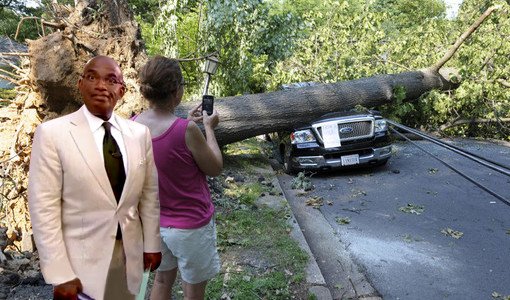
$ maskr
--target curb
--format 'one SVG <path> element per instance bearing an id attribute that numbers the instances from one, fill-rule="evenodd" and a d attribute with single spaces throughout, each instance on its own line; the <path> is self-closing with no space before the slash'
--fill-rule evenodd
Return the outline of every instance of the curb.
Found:
<path id="1" fill-rule="evenodd" d="M 272 166 L 270 161 L 268 166 L 260 167 L 256 167 L 258 174 L 271 176 L 271 182 L 275 190 L 279 192 L 280 196 L 269 199 L 264 204 L 276 208 L 280 208 L 285 207 L 288 211 L 290 216 L 287 222 L 292 228 L 290 235 L 293 239 L 297 241 L 301 249 L 307 253 L 309 258 L 309 261 L 305 271 L 306 276 L 305 281 L 309 287 L 308 291 L 309 295 L 313 295 L 318 300 L 332 300 L 333 298 L 330 291 L 327 287 L 326 282 L 317 262 L 309 246 L 287 199 L 273 167 Z"/>
<path id="2" fill-rule="evenodd" d="M 277 173 L 272 184 L 279 188 L 290 210 L 291 217 L 289 221 L 293 229 L 291 235 L 309 255 L 310 259 L 306 272 L 306 280 L 309 285 L 309 294 L 320 300 L 347 299 L 381 300 L 378 294 L 356 264 L 352 261 L 350 255 L 334 232 L 332 228 L 319 210 L 311 209 L 298 199 L 297 192 L 284 190 L 285 178 L 281 183 L 281 178 Z M 331 291 L 332 285 L 341 287 Z M 271 166 L 276 170 L 274 163 L 270 161 Z M 300 228 L 307 228 L 307 233 Z M 329 284 L 325 279 L 329 278 Z M 322 260 L 318 261 L 321 256 Z"/>
<path id="3" fill-rule="evenodd" d="M 272 180 L 273 185 L 281 194 L 289 211 L 289 216 L 288 223 L 292 228 L 290 234 L 293 239 L 297 241 L 301 249 L 307 253 L 309 257 L 309 261 L 305 271 L 306 277 L 306 281 L 309 286 L 309 294 L 314 295 L 316 300 L 332 300 L 333 298 L 330 291 L 327 287 L 326 282 L 317 262 L 305 238 L 288 201 L 273 168 L 271 167 L 270 171 L 273 175 Z"/>

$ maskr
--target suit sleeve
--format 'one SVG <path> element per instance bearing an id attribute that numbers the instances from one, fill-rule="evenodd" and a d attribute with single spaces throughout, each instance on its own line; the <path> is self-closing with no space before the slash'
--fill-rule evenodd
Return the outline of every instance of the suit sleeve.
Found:
<path id="1" fill-rule="evenodd" d="M 158 184 L 157 171 L 154 160 L 151 137 L 147 127 L 146 129 L 145 135 L 146 163 L 146 171 L 142 195 L 139 204 L 139 208 L 140 216 L 143 228 L 144 248 L 144 252 L 151 253 L 160 252 L 161 248 L 160 233 L 159 229 L 160 223 L 160 208 L 158 194 Z"/>
<path id="2" fill-rule="evenodd" d="M 34 238 L 39 252 L 41 270 L 47 283 L 55 285 L 69 281 L 77 277 L 72 268 L 69 260 L 63 238 L 61 214 L 62 208 L 62 166 L 53 140 L 54 136 L 46 126 L 42 125 L 35 130 L 32 149 L 29 172 L 28 195 L 28 201 Z"/>

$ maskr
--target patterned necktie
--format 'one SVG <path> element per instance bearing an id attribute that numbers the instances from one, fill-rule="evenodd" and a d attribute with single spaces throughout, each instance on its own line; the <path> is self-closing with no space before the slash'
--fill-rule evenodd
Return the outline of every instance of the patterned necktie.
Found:
<path id="1" fill-rule="evenodd" d="M 119 147 L 117 143 L 111 134 L 111 127 L 112 125 L 108 122 L 104 122 L 103 126 L 105 129 L 105 134 L 103 140 L 103 152 L 105 168 L 112 188 L 117 202 L 118 203 L 120 199 L 126 178 L 122 156 Z"/>

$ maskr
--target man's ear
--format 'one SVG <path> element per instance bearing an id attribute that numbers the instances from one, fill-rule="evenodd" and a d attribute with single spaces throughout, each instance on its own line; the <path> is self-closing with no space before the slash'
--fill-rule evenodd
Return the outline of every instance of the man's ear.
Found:
<path id="1" fill-rule="evenodd" d="M 121 99 L 124 95 L 126 91 L 126 87 L 123 85 L 122 85 L 119 92 L 120 96 Z"/>
<path id="2" fill-rule="evenodd" d="M 77 82 L 77 87 L 80 93 L 81 93 L 82 82 L 82 78 L 80 77 Z"/>

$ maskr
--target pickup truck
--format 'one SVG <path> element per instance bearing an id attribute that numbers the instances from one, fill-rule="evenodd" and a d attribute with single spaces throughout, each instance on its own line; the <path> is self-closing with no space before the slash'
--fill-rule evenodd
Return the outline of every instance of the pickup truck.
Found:
<path id="1" fill-rule="evenodd" d="M 319 118 L 307 126 L 296 128 L 291 132 L 278 132 L 272 139 L 276 147 L 276 159 L 283 164 L 284 171 L 289 174 L 301 171 L 319 171 L 372 165 L 377 166 L 386 164 L 392 153 L 391 138 L 386 121 L 378 111 L 364 109 L 330 113 Z"/>

